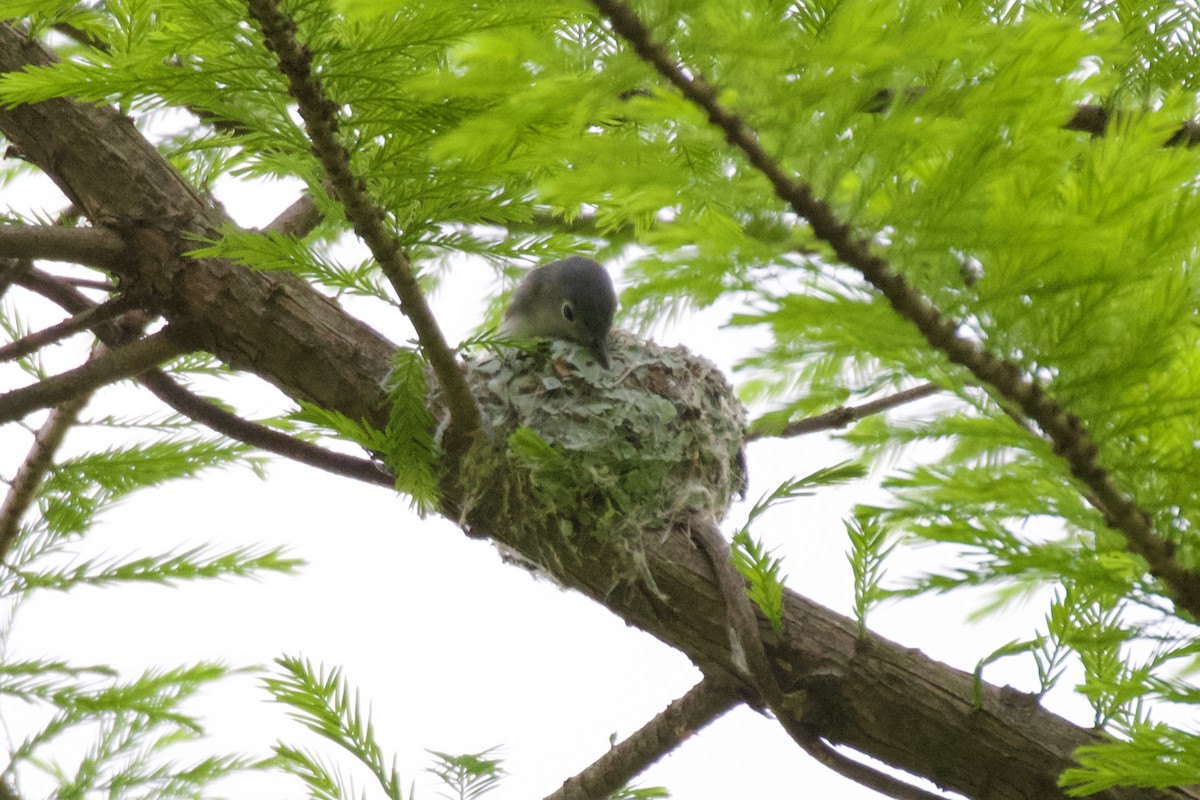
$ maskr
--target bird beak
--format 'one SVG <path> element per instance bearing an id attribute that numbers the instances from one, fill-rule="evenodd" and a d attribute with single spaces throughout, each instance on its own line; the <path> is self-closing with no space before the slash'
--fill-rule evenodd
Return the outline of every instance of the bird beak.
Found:
<path id="1" fill-rule="evenodd" d="M 600 365 L 606 369 L 610 369 L 610 363 L 606 341 L 602 339 L 598 341 L 587 343 L 585 346 Z"/>

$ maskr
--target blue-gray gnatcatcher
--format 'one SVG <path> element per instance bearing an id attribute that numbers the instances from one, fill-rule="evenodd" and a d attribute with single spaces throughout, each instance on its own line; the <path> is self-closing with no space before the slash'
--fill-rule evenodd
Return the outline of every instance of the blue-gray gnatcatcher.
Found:
<path id="1" fill-rule="evenodd" d="M 502 334 L 510 336 L 569 340 L 582 344 L 604 368 L 609 368 L 607 338 L 613 322 L 617 301 L 612 281 L 605 268 L 593 260 L 576 256 L 534 269 L 518 286 L 505 313 L 500 330 Z"/>

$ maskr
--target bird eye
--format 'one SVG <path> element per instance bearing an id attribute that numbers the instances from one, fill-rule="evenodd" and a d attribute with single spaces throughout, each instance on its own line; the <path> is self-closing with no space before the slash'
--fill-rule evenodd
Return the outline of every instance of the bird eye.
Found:
<path id="1" fill-rule="evenodd" d="M 563 317 L 569 322 L 574 322 L 575 316 L 574 308 L 570 302 L 564 302 L 561 309 Z"/>

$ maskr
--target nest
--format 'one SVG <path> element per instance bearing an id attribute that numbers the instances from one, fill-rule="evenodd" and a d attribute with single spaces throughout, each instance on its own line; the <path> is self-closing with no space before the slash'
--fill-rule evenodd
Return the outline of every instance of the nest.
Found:
<path id="1" fill-rule="evenodd" d="M 617 330 L 609 338 L 611 369 L 604 370 L 583 347 L 567 341 L 541 342 L 531 349 L 507 349 L 466 360 L 467 378 L 479 404 L 488 433 L 467 458 L 462 471 L 464 521 L 480 506 L 506 518 L 524 520 L 529 531 L 558 530 L 563 540 L 548 547 L 521 547 L 524 555 L 543 564 L 564 552 L 576 552 L 590 539 L 643 563 L 642 536 L 698 514 L 720 521 L 746 485 L 744 453 L 745 410 L 717 366 L 682 347 L 664 347 Z M 442 426 L 446 418 L 435 396 L 433 406 Z"/>

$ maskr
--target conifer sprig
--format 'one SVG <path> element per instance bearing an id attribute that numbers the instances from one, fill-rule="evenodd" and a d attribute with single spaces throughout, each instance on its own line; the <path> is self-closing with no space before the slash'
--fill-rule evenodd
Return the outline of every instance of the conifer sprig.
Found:
<path id="1" fill-rule="evenodd" d="M 384 795 L 392 800 L 403 800 L 404 794 L 395 762 L 389 765 L 376 738 L 369 712 L 363 713 L 357 693 L 353 695 L 339 668 L 328 670 L 315 668 L 309 662 L 293 657 L 280 657 L 276 661 L 281 673 L 265 680 L 264 685 L 275 698 L 292 709 L 292 716 L 312 731 L 333 742 L 351 754 L 370 771 Z M 292 765 L 312 764 L 309 760 L 296 758 L 298 751 L 283 744 L 276 753 L 287 758 Z"/>
<path id="2" fill-rule="evenodd" d="M 1107 470 L 1097 460 L 1098 449 L 1082 421 L 1059 405 L 1037 381 L 1025 376 L 1019 367 L 979 347 L 961 332 L 961 324 L 948 318 L 885 260 L 873 252 L 869 243 L 838 217 L 827 203 L 814 195 L 809 185 L 790 176 L 763 146 L 755 133 L 743 120 L 718 101 L 716 88 L 678 65 L 627 4 L 619 0 L 591 0 L 612 23 L 615 30 L 628 40 L 639 56 L 708 116 L 709 121 L 723 132 L 728 142 L 742 152 L 750 163 L 769 180 L 777 196 L 808 222 L 816 236 L 828 245 L 842 262 L 856 269 L 888 300 L 895 312 L 912 323 L 932 346 L 972 373 L 976 379 L 1016 406 L 1040 427 L 1078 480 L 1090 490 L 1090 498 L 1104 514 L 1106 523 L 1123 534 L 1131 550 L 1145 559 L 1152 574 L 1168 585 L 1178 606 L 1200 619 L 1200 572 L 1187 568 L 1174 558 L 1174 546 L 1152 529 L 1150 515 L 1114 483 Z"/>
<path id="3" fill-rule="evenodd" d="M 296 24 L 283 14 L 274 0 L 249 0 L 248 9 L 261 28 L 265 43 L 278 56 L 281 69 L 288 79 L 290 90 L 297 101 L 315 152 L 358 235 L 362 238 L 398 294 L 402 309 L 413 324 L 424 353 L 446 395 L 453 435 L 464 437 L 478 430 L 481 424 L 480 412 L 453 353 L 427 303 L 410 260 L 386 225 L 386 213 L 370 199 L 365 182 L 352 173 L 349 154 L 337 137 L 338 127 L 336 108 L 312 73 L 312 55 L 296 38 Z"/>

